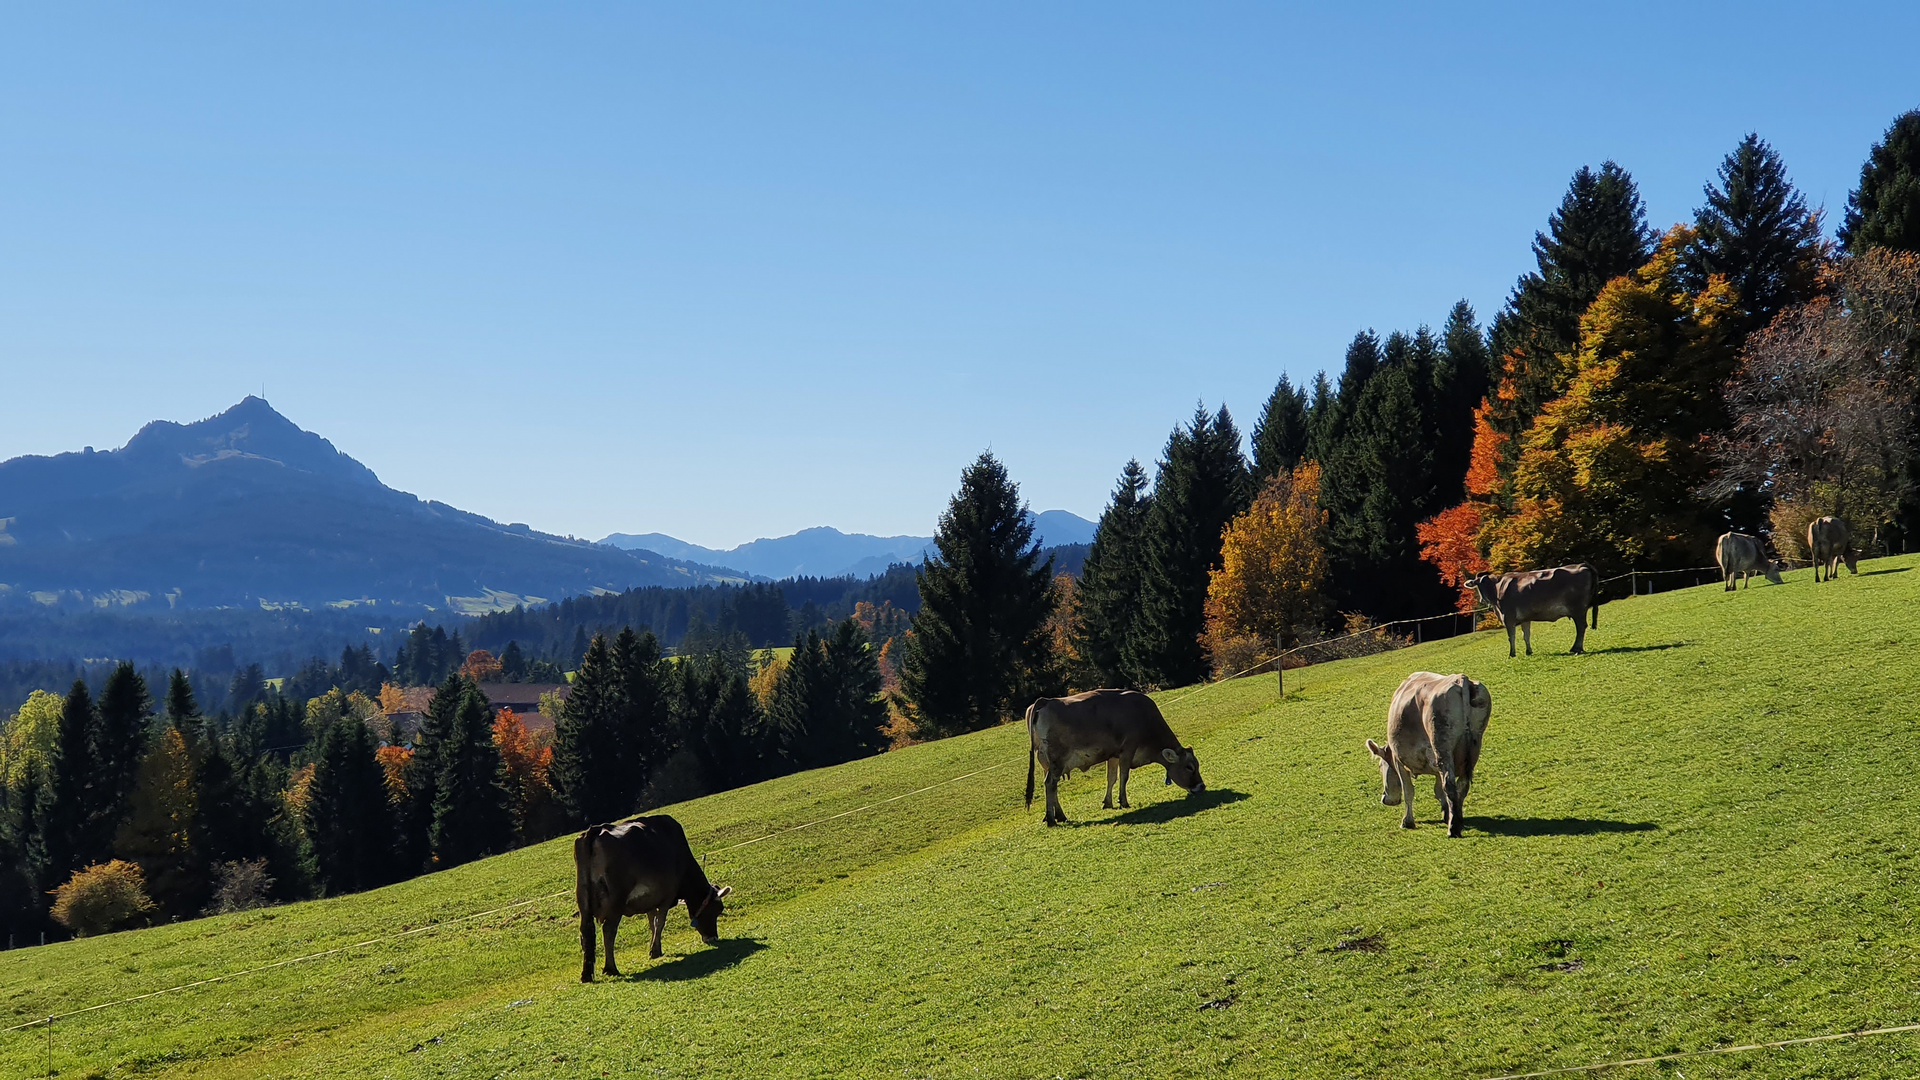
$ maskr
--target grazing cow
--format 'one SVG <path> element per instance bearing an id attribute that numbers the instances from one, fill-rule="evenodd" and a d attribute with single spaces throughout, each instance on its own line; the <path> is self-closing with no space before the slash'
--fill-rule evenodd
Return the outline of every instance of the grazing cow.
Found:
<path id="1" fill-rule="evenodd" d="M 1768 581 L 1777 585 L 1782 583 L 1779 563 L 1765 557 L 1758 539 L 1750 535 L 1728 532 L 1719 537 L 1716 544 L 1716 559 L 1725 581 L 1725 591 L 1732 591 L 1736 588 L 1735 579 L 1740 578 L 1743 587 L 1749 587 L 1753 573 L 1764 573 Z"/>
<path id="2" fill-rule="evenodd" d="M 1402 828 L 1414 829 L 1413 776 L 1435 775 L 1435 799 L 1440 801 L 1450 837 L 1462 836 L 1464 800 L 1468 793 L 1491 710 L 1491 697 L 1485 685 L 1461 674 L 1447 675 L 1416 671 L 1397 690 L 1388 709 L 1388 727 L 1385 747 L 1366 739 L 1367 748 L 1377 759 L 1383 778 L 1383 805 L 1405 805 Z"/>
<path id="3" fill-rule="evenodd" d="M 1158 762 L 1165 767 L 1167 784 L 1176 783 L 1192 794 L 1205 791 L 1194 752 L 1180 744 L 1151 698 L 1135 691 L 1100 689 L 1061 698 L 1040 698 L 1024 714 L 1031 742 L 1025 804 L 1030 808 L 1034 795 L 1034 762 L 1037 758 L 1045 768 L 1045 821 L 1048 826 L 1067 820 L 1058 800 L 1058 781 L 1070 771 L 1086 769 L 1102 762 L 1108 763 L 1109 782 L 1105 807 L 1112 809 L 1114 780 L 1118 780 L 1121 808 L 1128 808 L 1127 783 L 1130 770 Z"/>
<path id="4" fill-rule="evenodd" d="M 686 902 L 692 924 L 708 944 L 718 944 L 717 919 L 723 912 L 722 898 L 730 893 L 730 886 L 714 887 L 709 881 L 691 851 L 683 829 L 673 817 L 663 815 L 638 818 L 624 823 L 591 826 L 575 840 L 576 888 L 583 962 L 581 982 L 592 982 L 595 953 L 594 920 L 601 922 L 605 946 L 604 974 L 619 976 L 615 960 L 615 939 L 621 916 L 647 913 L 651 924 L 651 959 L 662 956 L 661 939 L 669 911 L 679 902 Z"/>
<path id="5" fill-rule="evenodd" d="M 1508 634 L 1510 659 L 1515 656 L 1515 631 L 1517 626 L 1524 641 L 1527 655 L 1531 655 L 1530 624 L 1534 621 L 1550 622 L 1569 617 L 1575 622 L 1576 637 L 1570 654 L 1583 654 L 1587 616 L 1591 613 L 1591 626 L 1597 629 L 1598 602 L 1595 571 L 1588 565 L 1579 564 L 1548 569 L 1499 574 L 1484 574 L 1467 581 L 1481 601 L 1497 613 Z"/>
<path id="6" fill-rule="evenodd" d="M 1845 522 L 1835 516 L 1824 516 L 1810 523 L 1808 529 L 1808 544 L 1814 567 L 1816 583 L 1823 580 L 1822 571 L 1826 571 L 1824 580 L 1833 580 L 1837 575 L 1839 566 L 1843 560 L 1850 573 L 1857 575 L 1857 553 L 1850 543 L 1850 531 Z"/>

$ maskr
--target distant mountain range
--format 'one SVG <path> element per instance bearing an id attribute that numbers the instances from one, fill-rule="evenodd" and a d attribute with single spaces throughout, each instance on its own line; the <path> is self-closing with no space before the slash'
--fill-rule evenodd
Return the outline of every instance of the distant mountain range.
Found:
<path id="1" fill-rule="evenodd" d="M 649 585 L 683 585 L 741 579 L 740 574 L 646 551 L 626 551 L 501 523 L 387 487 L 367 467 L 286 419 L 261 398 L 249 397 L 221 414 L 192 424 L 151 422 L 119 450 L 19 457 L 0 464 L 0 603 L 99 608 L 121 606 L 368 608 L 369 622 L 388 621 L 428 608 L 472 613 L 523 602 Z"/>
<path id="2" fill-rule="evenodd" d="M 645 550 L 676 559 L 725 567 L 764 578 L 866 576 L 883 572 L 890 564 L 923 562 L 934 540 L 931 536 L 849 534 L 830 527 L 814 527 L 783 537 L 758 539 L 726 550 L 709 549 L 660 533 L 632 534 L 614 533 L 600 543 L 625 550 Z M 1064 510 L 1048 510 L 1033 516 L 1036 540 L 1044 547 L 1091 543 L 1096 524 Z"/>

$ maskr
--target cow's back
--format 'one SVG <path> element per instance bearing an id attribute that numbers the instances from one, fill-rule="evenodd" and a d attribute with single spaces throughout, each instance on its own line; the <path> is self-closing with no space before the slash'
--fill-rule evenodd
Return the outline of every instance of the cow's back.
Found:
<path id="1" fill-rule="evenodd" d="M 1512 573 L 1503 577 L 1496 587 L 1503 621 L 1549 622 L 1564 618 L 1581 619 L 1588 608 L 1593 586 L 1593 570 L 1586 565 L 1570 565 L 1541 570 Z"/>
<path id="2" fill-rule="evenodd" d="M 577 891 L 589 900 L 596 915 L 603 918 L 613 914 L 632 914 L 660 906 L 680 891 L 681 879 L 695 862 L 682 826 L 671 816 L 655 815 L 615 824 L 590 827 L 576 841 Z"/>
<path id="3" fill-rule="evenodd" d="M 1099 689 L 1060 698 L 1045 699 L 1034 706 L 1031 736 L 1035 750 L 1053 766 L 1077 771 L 1119 756 L 1124 751 L 1136 754 L 1143 745 L 1159 746 L 1172 741 L 1171 731 L 1153 700 L 1145 694 L 1129 690 Z"/>
<path id="4" fill-rule="evenodd" d="M 1716 559 L 1724 575 L 1758 569 L 1762 566 L 1758 538 L 1728 531 L 1720 537 L 1716 545 Z"/>
<path id="5" fill-rule="evenodd" d="M 1848 548 L 1850 541 L 1850 530 L 1842 520 L 1832 516 L 1823 516 L 1809 524 L 1809 546 L 1812 558 L 1815 562 L 1828 561 L 1841 556 Z"/>
<path id="6" fill-rule="evenodd" d="M 1388 738 L 1394 752 L 1404 767 L 1416 774 L 1433 774 L 1442 758 L 1450 759 L 1462 742 L 1479 742 L 1490 716 L 1491 701 L 1485 687 L 1462 674 L 1445 675 L 1429 672 L 1415 672 L 1407 677 L 1396 692 L 1389 709 Z"/>

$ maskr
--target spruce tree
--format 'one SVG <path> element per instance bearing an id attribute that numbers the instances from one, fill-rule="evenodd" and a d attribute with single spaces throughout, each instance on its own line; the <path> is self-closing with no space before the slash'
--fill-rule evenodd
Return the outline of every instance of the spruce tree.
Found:
<path id="1" fill-rule="evenodd" d="M 625 800 L 632 781 L 620 775 L 619 719 L 622 707 L 619 674 L 614 665 L 611 648 L 603 635 L 596 635 L 584 651 L 566 702 L 555 719 L 554 754 L 549 776 L 557 801 L 573 826 L 611 822 L 633 811 L 633 805 Z"/>
<path id="2" fill-rule="evenodd" d="M 326 896 L 357 892 L 393 881 L 395 839 L 383 771 L 375 756 L 377 746 L 364 721 L 345 715 L 331 723 L 320 736 L 304 816 L 318 882 Z"/>
<path id="3" fill-rule="evenodd" d="M 706 658 L 684 660 L 673 666 L 679 685 L 672 697 L 675 704 L 675 726 L 683 745 L 699 761 L 701 774 L 709 791 L 725 790 L 764 779 L 773 774 L 773 762 L 778 750 L 743 668 L 734 665 L 728 657 L 719 654 Z"/>
<path id="4" fill-rule="evenodd" d="M 1432 569 L 1420 560 L 1414 524 L 1437 511 L 1432 429 L 1420 406 L 1415 387 L 1431 385 L 1431 337 L 1421 341 L 1396 334 L 1395 358 L 1369 383 L 1354 407 L 1345 438 L 1324 472 L 1320 505 L 1329 513 L 1326 534 L 1330 584 L 1338 606 L 1381 618 L 1406 617 L 1445 605 Z"/>
<path id="5" fill-rule="evenodd" d="M 777 681 L 768 709 L 768 719 L 780 736 L 782 755 L 795 770 L 823 767 L 876 753 L 887 745 L 880 731 L 887 718 L 876 657 L 856 619 L 848 618 L 835 625 L 830 637 L 824 638 L 813 629 L 795 643 L 795 653 Z"/>
<path id="6" fill-rule="evenodd" d="M 980 729 L 1022 712 L 1034 696 L 1060 690 L 1046 624 L 1055 603 L 1052 558 L 1041 559 L 1030 518 L 1005 467 L 988 451 L 962 472 L 960 488 L 941 517 L 934 543 L 936 549 L 916 575 L 921 602 L 900 668 L 902 693 L 918 730 L 931 738 Z"/>
<path id="7" fill-rule="evenodd" d="M 1862 168 L 1860 186 L 1850 194 L 1839 235 L 1840 244 L 1857 255 L 1874 246 L 1903 251 L 1920 251 L 1920 109 L 1898 116 L 1880 142 L 1874 144 Z"/>
<path id="8" fill-rule="evenodd" d="M 483 694 L 471 684 L 462 696 L 440 758 L 432 822 L 432 844 L 436 863 L 441 869 L 507 850 L 512 845 L 513 825 L 510 795 L 502 781 L 501 758 L 492 738 L 491 710 Z"/>
<path id="9" fill-rule="evenodd" d="M 148 748 L 153 709 L 147 685 L 130 661 L 118 664 L 105 683 L 97 706 L 98 724 L 94 755 L 96 789 L 104 794 L 95 809 L 95 825 L 101 851 L 109 847 L 113 836 L 127 810 L 141 762 Z"/>
<path id="10" fill-rule="evenodd" d="M 1083 680 L 1099 687 L 1134 688 L 1143 683 L 1127 665 L 1128 643 L 1138 630 L 1146 519 L 1151 497 L 1147 493 L 1149 479 L 1137 460 L 1129 460 L 1100 519 L 1080 574 L 1072 632 L 1076 650 L 1086 669 Z"/>
<path id="11" fill-rule="evenodd" d="M 1475 428 L 1474 412 L 1487 397 L 1490 381 L 1490 361 L 1485 338 L 1478 327 L 1474 309 L 1463 299 L 1453 306 L 1440 336 L 1440 356 L 1434 372 L 1431 415 L 1437 505 L 1444 507 L 1455 505 L 1465 498 L 1464 477 L 1470 460 Z"/>
<path id="12" fill-rule="evenodd" d="M 204 724 L 189 679 L 183 670 L 175 667 L 171 673 L 165 710 L 165 716 L 170 726 L 181 733 L 188 746 L 197 755 L 203 751 L 205 739 Z"/>
<path id="13" fill-rule="evenodd" d="M 1305 457 L 1308 445 L 1308 397 L 1305 388 L 1296 388 L 1284 373 L 1268 400 L 1254 429 L 1252 439 L 1254 480 L 1256 484 L 1284 472 L 1290 473 Z"/>
<path id="14" fill-rule="evenodd" d="M 405 768 L 406 803 L 396 816 L 395 827 L 398 833 L 398 859 L 410 873 L 426 866 L 434 849 L 431 837 L 439 792 L 438 787 L 452 743 L 457 713 L 474 684 L 458 673 L 448 676 L 436 691 L 411 736 L 412 755 Z"/>
<path id="15" fill-rule="evenodd" d="M 618 763 L 618 776 L 610 777 L 621 785 L 613 797 L 624 806 L 619 815 L 636 812 L 649 779 L 673 752 L 672 713 L 668 682 L 670 663 L 664 659 L 658 640 L 651 631 L 639 635 L 629 626 L 617 636 L 611 650 L 611 661 L 617 674 L 618 692 L 614 737 Z"/>
<path id="16" fill-rule="evenodd" d="M 1324 463 L 1330 458 L 1333 447 L 1337 441 L 1338 403 L 1331 383 L 1324 370 L 1316 373 L 1307 410 L 1307 434 L 1305 459 Z"/>
<path id="17" fill-rule="evenodd" d="M 54 746 L 49 756 L 46 789 L 40 800 L 39 821 L 48 887 L 60 884 L 75 870 L 101 860 L 108 852 L 111 832 L 103 836 L 95 823 L 100 816 L 98 778 L 96 754 L 98 715 L 84 679 L 76 679 L 63 703 Z"/>
<path id="18" fill-rule="evenodd" d="M 1225 406 L 1213 417 L 1201 406 L 1188 424 L 1173 430 L 1161 461 L 1146 522 L 1139 630 L 1128 642 L 1126 664 L 1150 685 L 1165 687 L 1202 682 L 1210 667 L 1201 640 L 1210 571 L 1219 565 L 1224 527 L 1251 503 L 1252 480 L 1240 447 L 1240 436 Z"/>
<path id="19" fill-rule="evenodd" d="M 1718 181 L 1704 186 L 1706 204 L 1696 211 L 1696 239 L 1687 261 L 1694 279 L 1688 284 L 1697 292 L 1710 274 L 1722 274 L 1737 291 L 1745 316 L 1741 330 L 1746 334 L 1766 325 L 1783 308 L 1809 300 L 1815 291 L 1817 273 L 1823 253 L 1819 219 L 1788 179 L 1780 156 L 1756 134 L 1748 134 L 1718 167 Z"/>

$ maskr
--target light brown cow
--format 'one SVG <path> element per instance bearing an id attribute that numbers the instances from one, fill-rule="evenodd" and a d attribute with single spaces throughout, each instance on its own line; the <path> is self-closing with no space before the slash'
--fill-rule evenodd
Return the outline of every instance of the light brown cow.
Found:
<path id="1" fill-rule="evenodd" d="M 1822 516 L 1808 525 L 1808 546 L 1814 566 L 1815 581 L 1825 580 L 1833 580 L 1837 575 L 1839 566 L 1843 561 L 1850 573 L 1857 575 L 1857 553 L 1850 541 L 1850 529 L 1844 521 L 1834 516 Z"/>
<path id="2" fill-rule="evenodd" d="M 1036 758 L 1045 769 L 1045 824 L 1068 821 L 1058 799 L 1058 782 L 1070 771 L 1083 770 L 1104 762 L 1109 764 L 1106 808 L 1112 808 L 1114 781 L 1118 781 L 1121 808 L 1128 808 L 1127 783 L 1130 771 L 1157 762 L 1165 767 L 1167 784 L 1178 784 L 1190 793 L 1205 791 L 1194 751 L 1181 745 L 1150 696 L 1132 691 L 1100 688 L 1063 698 L 1040 698 L 1024 714 L 1031 739 L 1025 804 L 1030 808 L 1034 795 Z"/>
<path id="3" fill-rule="evenodd" d="M 1531 655 L 1530 624 L 1534 621 L 1550 622 L 1569 617 L 1575 622 L 1576 636 L 1570 654 L 1584 653 L 1584 635 L 1590 613 L 1592 627 L 1597 629 L 1597 578 L 1591 566 L 1579 564 L 1547 569 L 1499 574 L 1484 574 L 1466 581 L 1480 600 L 1497 613 L 1508 634 L 1510 659 L 1515 656 L 1515 632 L 1517 627 L 1523 639 L 1527 655 Z"/>
<path id="4" fill-rule="evenodd" d="M 694 928 L 708 944 L 718 944 L 717 921 L 731 887 L 711 885 L 691 850 L 682 827 L 672 816 L 660 815 L 639 818 L 625 823 L 591 826 L 575 840 L 576 896 L 580 919 L 580 938 L 583 955 L 582 982 L 592 982 L 595 954 L 594 921 L 601 922 L 605 946 L 604 974 L 619 976 L 613 951 L 621 916 L 648 914 L 651 932 L 650 958 L 662 956 L 661 939 L 669 911 L 680 902 L 685 902 Z"/>
<path id="5" fill-rule="evenodd" d="M 1768 581 L 1777 585 L 1782 583 L 1779 563 L 1766 557 L 1758 539 L 1746 534 L 1728 532 L 1720 536 L 1716 543 L 1716 559 L 1725 581 L 1725 592 L 1736 589 L 1735 578 L 1741 579 L 1741 587 L 1749 587 L 1753 573 L 1764 573 Z"/>
<path id="6" fill-rule="evenodd" d="M 1435 775 L 1435 798 L 1440 801 L 1450 837 L 1462 836 L 1464 800 L 1469 790 L 1491 710 L 1491 697 L 1485 685 L 1462 674 L 1446 675 L 1418 671 L 1403 681 L 1390 703 L 1385 747 L 1368 738 L 1365 746 L 1378 761 L 1383 779 L 1383 805 L 1405 805 L 1402 828 L 1414 829 L 1413 776 Z"/>

